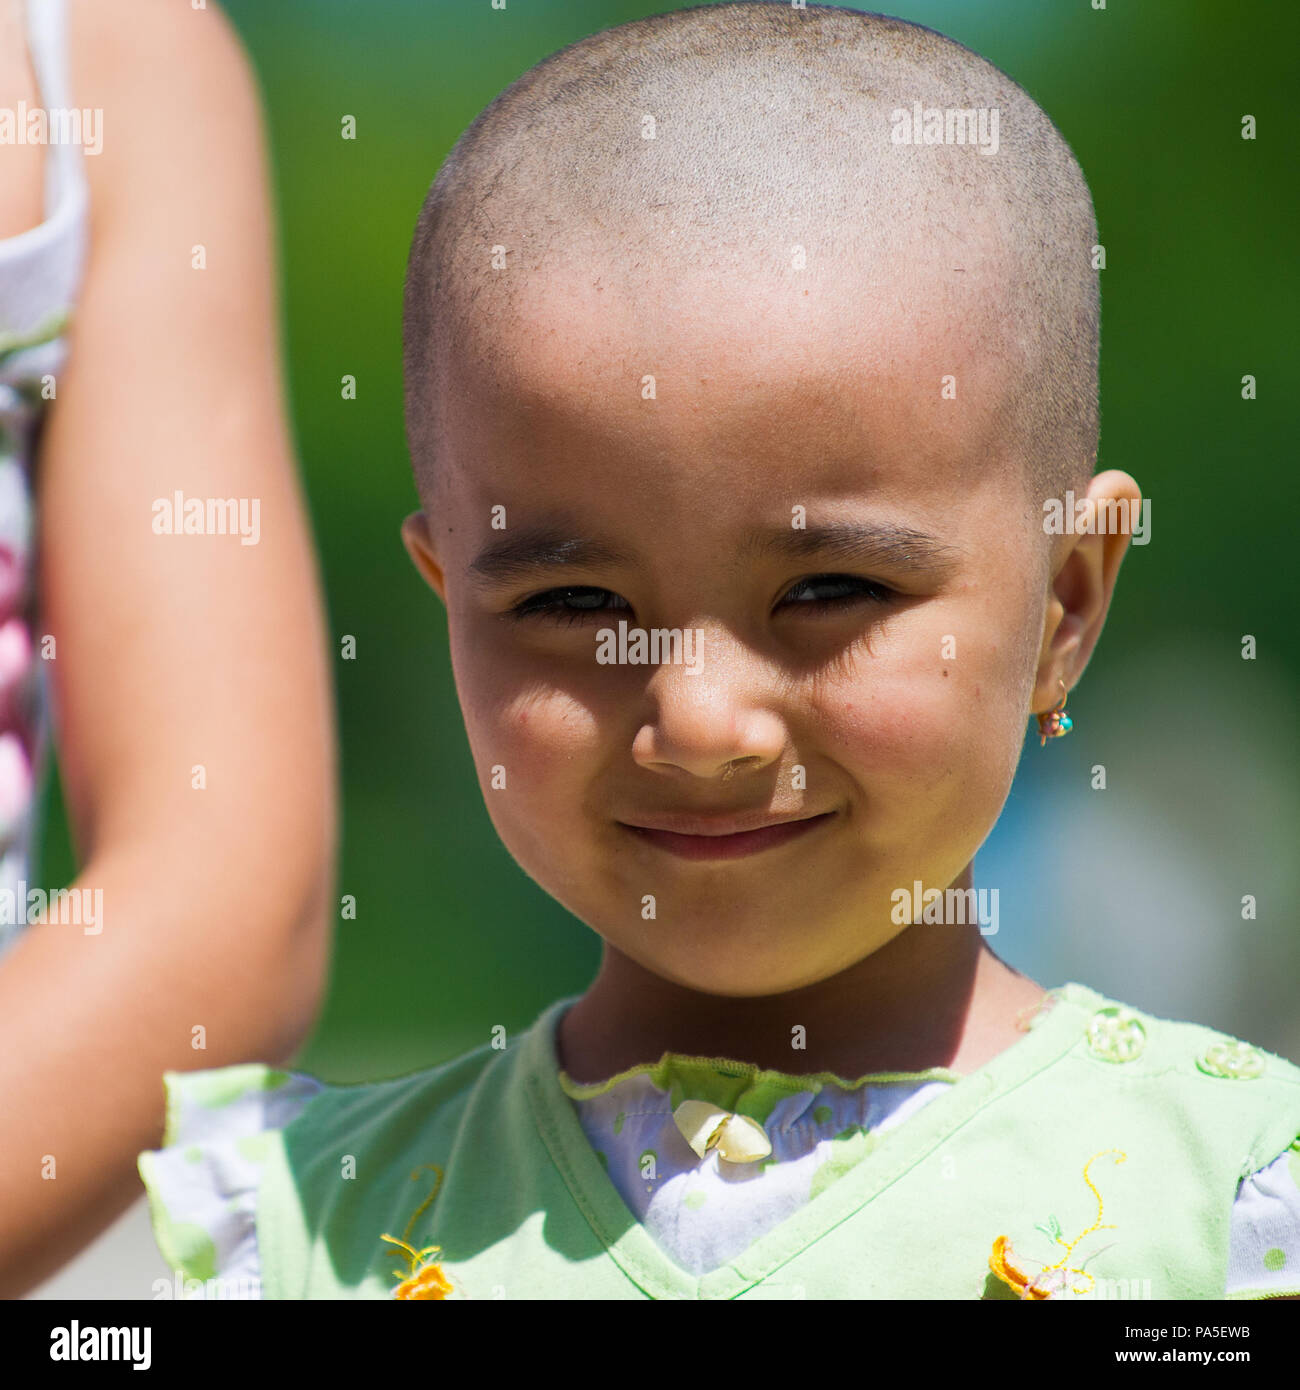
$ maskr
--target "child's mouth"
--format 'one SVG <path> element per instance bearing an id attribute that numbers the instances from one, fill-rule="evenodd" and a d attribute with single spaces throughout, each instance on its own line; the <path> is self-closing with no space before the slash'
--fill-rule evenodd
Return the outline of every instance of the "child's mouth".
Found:
<path id="1" fill-rule="evenodd" d="M 710 860 L 740 858 L 800 838 L 817 826 L 830 820 L 836 813 L 832 811 L 807 818 L 787 821 L 743 832 L 726 834 L 687 834 L 620 823 L 634 835 L 681 858 L 692 860 Z"/>

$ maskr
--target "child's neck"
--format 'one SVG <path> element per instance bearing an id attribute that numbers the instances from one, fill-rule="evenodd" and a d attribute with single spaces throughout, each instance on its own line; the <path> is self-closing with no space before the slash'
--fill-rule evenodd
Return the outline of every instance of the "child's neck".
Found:
<path id="1" fill-rule="evenodd" d="M 700 993 L 662 979 L 607 944 L 598 978 L 562 1018 L 556 1041 L 562 1068 L 577 1082 L 595 1083 L 635 1066 L 658 1061 L 663 1053 L 728 1058 L 787 1073 L 831 1072 L 847 1080 L 878 1072 L 915 1072 L 943 1066 L 966 1075 L 1018 1041 L 1045 989 L 994 957 L 974 926 L 910 926 L 873 954 L 830 979 L 793 992 L 754 998 L 723 997 Z M 791 1048 L 793 1025 L 806 1027 L 806 1049 Z"/>

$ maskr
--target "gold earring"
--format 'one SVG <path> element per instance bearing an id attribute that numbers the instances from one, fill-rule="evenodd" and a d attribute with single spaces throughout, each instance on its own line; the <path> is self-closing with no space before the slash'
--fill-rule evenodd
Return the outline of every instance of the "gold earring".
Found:
<path id="1" fill-rule="evenodd" d="M 1051 711 L 1034 716 L 1038 719 L 1040 735 L 1040 747 L 1045 746 L 1047 739 L 1060 737 L 1070 732 L 1073 726 L 1073 720 L 1065 711 L 1067 693 L 1063 680 L 1057 679 L 1062 691 L 1061 697 L 1057 704 Z"/>

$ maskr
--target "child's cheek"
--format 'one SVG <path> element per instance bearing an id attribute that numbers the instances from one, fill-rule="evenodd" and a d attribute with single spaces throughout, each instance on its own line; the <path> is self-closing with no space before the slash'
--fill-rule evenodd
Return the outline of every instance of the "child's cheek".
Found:
<path id="1" fill-rule="evenodd" d="M 977 801 L 1006 794 L 1024 735 L 1016 702 L 1023 679 L 1016 643 L 1004 644 L 993 634 L 978 635 L 967 617 L 954 609 L 926 622 L 915 621 L 875 642 L 873 655 L 863 658 L 838 688 L 819 691 L 816 704 L 817 725 L 825 731 L 827 753 L 854 775 L 872 804 L 890 803 L 893 817 L 908 804 L 961 788 Z M 954 639 L 954 632 L 963 632 L 966 640 Z"/>
<path id="2" fill-rule="evenodd" d="M 572 843 L 582 812 L 597 737 L 594 713 L 571 691 L 530 681 L 502 684 L 486 676 L 465 723 L 488 813 L 507 848 L 523 859 L 554 854 L 556 843 Z"/>

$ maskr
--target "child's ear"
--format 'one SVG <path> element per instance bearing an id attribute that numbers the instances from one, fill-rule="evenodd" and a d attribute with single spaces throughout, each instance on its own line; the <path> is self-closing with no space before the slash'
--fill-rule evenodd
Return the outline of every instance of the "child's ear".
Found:
<path id="1" fill-rule="evenodd" d="M 1121 562 L 1143 509 L 1140 489 L 1130 474 L 1110 469 L 1091 479 L 1087 497 L 1095 504 L 1093 530 L 1069 537 L 1071 544 L 1063 559 L 1054 562 L 1056 569 L 1049 593 L 1037 674 L 1030 713 L 1043 713 L 1058 705 L 1061 680 L 1070 691 L 1082 675 L 1100 635 L 1107 614 Z M 1141 517 L 1141 540 L 1145 538 L 1145 517 Z"/>
<path id="2" fill-rule="evenodd" d="M 414 565 L 425 581 L 446 604 L 444 572 L 438 562 L 426 514 L 422 510 L 406 516 L 401 527 L 401 536 L 406 549 Z"/>

